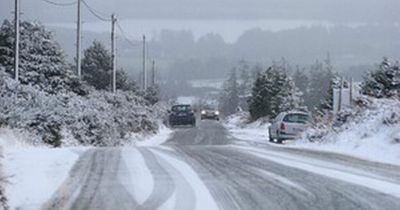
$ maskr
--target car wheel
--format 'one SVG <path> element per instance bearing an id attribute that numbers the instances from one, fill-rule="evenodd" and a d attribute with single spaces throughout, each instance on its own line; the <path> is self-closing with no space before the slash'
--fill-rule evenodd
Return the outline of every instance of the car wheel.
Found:
<path id="1" fill-rule="evenodd" d="M 278 144 L 282 144 L 283 143 L 283 139 L 278 138 L 277 141 Z"/>
<path id="2" fill-rule="evenodd" d="M 273 142 L 274 140 L 271 134 L 271 130 L 269 128 L 268 130 L 269 138 L 269 142 Z"/>

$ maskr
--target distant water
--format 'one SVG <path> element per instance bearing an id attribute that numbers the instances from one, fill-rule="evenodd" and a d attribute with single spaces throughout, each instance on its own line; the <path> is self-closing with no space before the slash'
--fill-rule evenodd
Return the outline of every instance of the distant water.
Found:
<path id="1" fill-rule="evenodd" d="M 330 27 L 336 25 L 333 23 L 328 21 L 314 20 L 296 20 L 274 19 L 269 20 L 265 19 L 255 20 L 206 20 L 190 19 L 186 20 L 166 19 L 145 19 L 141 20 L 135 19 L 126 19 L 124 20 L 119 20 L 120 24 L 128 35 L 133 39 L 140 39 L 141 35 L 146 33 L 149 37 L 156 36 L 162 29 L 183 30 L 192 31 L 195 39 L 197 39 L 202 36 L 209 33 L 215 33 L 219 34 L 224 38 L 226 42 L 235 42 L 243 32 L 250 29 L 259 28 L 264 30 L 277 31 L 291 29 L 301 27 L 321 26 Z M 103 22 L 88 22 L 83 24 L 83 29 L 86 30 L 96 32 L 106 32 L 110 31 L 110 24 Z M 69 24 L 60 23 L 58 24 L 50 24 L 53 26 L 71 28 L 75 28 L 75 24 Z M 353 26 L 362 25 L 359 23 L 349 23 L 344 25 Z"/>

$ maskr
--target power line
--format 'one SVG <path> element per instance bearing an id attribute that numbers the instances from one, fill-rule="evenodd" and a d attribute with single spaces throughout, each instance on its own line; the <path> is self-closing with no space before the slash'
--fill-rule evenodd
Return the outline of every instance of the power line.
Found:
<path id="1" fill-rule="evenodd" d="M 136 44 L 131 41 L 127 36 L 124 30 L 121 26 L 118 21 L 116 23 L 119 30 L 120 30 L 121 34 L 126 41 L 131 45 L 136 47 L 139 46 L 140 46 L 140 44 Z"/>
<path id="2" fill-rule="evenodd" d="M 71 6 L 76 4 L 78 2 L 76 1 L 67 3 L 63 3 L 55 2 L 48 0 L 41 0 L 49 4 L 51 4 L 57 6 Z"/>
<path id="3" fill-rule="evenodd" d="M 82 0 L 82 2 L 89 11 L 91 13 L 100 20 L 107 22 L 113 21 L 111 19 L 103 17 L 99 14 L 97 13 L 101 13 L 97 11 L 91 7 L 86 3 L 87 2 Z"/>

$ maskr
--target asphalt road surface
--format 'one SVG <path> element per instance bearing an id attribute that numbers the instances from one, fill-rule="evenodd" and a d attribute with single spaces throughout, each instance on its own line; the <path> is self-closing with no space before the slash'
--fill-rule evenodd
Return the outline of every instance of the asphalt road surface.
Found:
<path id="1" fill-rule="evenodd" d="M 162 146 L 156 147 L 92 149 L 82 154 L 70 172 L 70 176 L 47 203 L 43 205 L 42 209 L 167 209 L 189 210 L 194 209 L 247 209 L 251 210 L 262 209 L 302 209 L 307 210 L 316 209 L 320 210 L 341 209 L 386 209 L 391 210 L 400 209 L 400 167 L 367 161 L 337 154 L 296 149 L 264 143 L 248 142 L 231 137 L 226 129 L 216 121 L 201 121 L 196 128 L 177 128 L 168 141 Z"/>

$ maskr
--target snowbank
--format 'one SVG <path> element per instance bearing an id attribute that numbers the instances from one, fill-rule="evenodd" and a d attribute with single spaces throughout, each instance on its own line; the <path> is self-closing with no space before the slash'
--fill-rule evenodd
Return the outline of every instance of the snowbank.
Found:
<path id="1" fill-rule="evenodd" d="M 162 123 L 160 123 L 159 130 L 157 134 L 147 135 L 149 134 L 132 134 L 131 138 L 130 139 L 126 145 L 129 146 L 149 147 L 159 146 L 168 140 L 173 131 Z"/>
<path id="2" fill-rule="evenodd" d="M 9 183 L 6 187 L 6 191 L 11 209 L 23 209 L 27 210 L 32 209 L 40 209 L 41 205 L 51 197 L 62 183 L 68 176 L 68 173 L 79 156 L 86 148 L 64 148 L 50 149 L 43 147 L 13 147 L 15 148 L 10 148 L 5 151 L 4 167 L 4 171 L 8 178 Z"/>
<path id="3" fill-rule="evenodd" d="M 244 140 L 251 141 L 268 142 L 268 128 L 270 124 L 266 118 L 262 118 L 254 122 L 249 123 L 249 113 L 245 112 L 240 112 L 230 116 L 225 120 L 224 125 L 230 132 L 233 137 Z"/>
<path id="4" fill-rule="evenodd" d="M 365 159 L 382 162 L 400 165 L 400 101 L 387 99 L 369 99 L 368 103 L 352 112 L 345 123 L 331 128 L 324 126 L 309 129 L 302 137 L 299 141 L 293 142 L 292 147 L 308 148 L 334 152 L 355 156 Z M 315 142 L 310 142 L 311 139 Z"/>
<path id="5" fill-rule="evenodd" d="M 27 135 L 16 130 L 0 128 L 0 146 L 4 155 L 2 159 L 2 177 L 7 177 L 7 183 L 0 189 L 5 189 L 5 194 L 8 199 L 8 204 L 11 209 L 39 209 L 44 202 L 52 196 L 52 195 L 67 177 L 69 171 L 81 153 L 87 149 L 75 147 L 51 149 L 46 144 L 37 145 L 33 145 L 31 141 L 27 140 L 29 138 Z"/>

